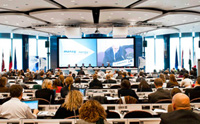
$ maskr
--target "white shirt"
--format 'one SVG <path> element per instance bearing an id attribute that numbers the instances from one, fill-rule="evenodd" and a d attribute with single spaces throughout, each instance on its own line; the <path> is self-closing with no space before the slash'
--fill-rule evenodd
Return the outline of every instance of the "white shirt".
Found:
<path id="1" fill-rule="evenodd" d="M 36 115 L 32 113 L 30 107 L 26 104 L 22 102 L 17 98 L 11 98 L 11 99 L 3 104 L 0 108 L 0 116 L 4 118 L 13 119 L 24 119 L 22 118 L 29 119 L 36 119 L 37 117 Z"/>
<path id="2" fill-rule="evenodd" d="M 191 86 L 193 83 L 193 81 L 191 79 L 187 78 L 186 77 L 183 81 L 182 79 L 181 86 L 184 86 L 186 88 L 191 88 Z"/>

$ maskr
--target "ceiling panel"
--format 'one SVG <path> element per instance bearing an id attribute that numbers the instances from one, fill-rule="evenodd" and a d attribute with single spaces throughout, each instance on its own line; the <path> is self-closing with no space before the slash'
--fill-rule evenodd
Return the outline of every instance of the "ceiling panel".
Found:
<path id="1" fill-rule="evenodd" d="M 0 25 L 0 33 L 8 33 L 12 32 L 12 30 L 17 28 L 18 27 L 4 25 Z"/>
<path id="2" fill-rule="evenodd" d="M 200 6 L 196 6 L 198 7 L 193 7 L 184 9 L 182 10 L 187 10 L 200 12 Z"/>
<path id="3" fill-rule="evenodd" d="M 101 10 L 100 15 L 100 17 L 99 22 L 101 23 L 108 22 L 121 23 L 119 22 L 126 23 L 131 23 L 129 24 L 133 25 L 138 21 L 143 21 L 157 16 L 162 14 L 163 13 L 159 11 L 155 11 L 140 9 L 103 9 L 105 10 Z"/>
<path id="4" fill-rule="evenodd" d="M 0 23 L 2 24 L 15 26 L 20 27 L 25 27 L 32 26 L 38 24 L 47 24 L 43 22 L 35 19 L 31 18 L 28 16 L 24 14 L 18 13 L 7 13 L 5 14 L 0 14 Z"/>
<path id="5" fill-rule="evenodd" d="M 0 7 L 0 12 L 2 12 L 9 11 L 9 10 L 1 8 Z"/>
<path id="6" fill-rule="evenodd" d="M 179 31 L 175 29 L 165 28 L 161 28 L 151 31 L 149 31 L 144 34 L 146 36 L 150 36 L 159 35 L 168 34 L 179 33 Z"/>
<path id="7" fill-rule="evenodd" d="M 44 8 L 58 8 L 60 7 L 56 5 L 48 0 L 0 0 L 0 7 L 9 9 L 13 10 L 22 11 L 27 11 L 35 9 Z"/>
<path id="8" fill-rule="evenodd" d="M 183 8 L 189 7 L 193 6 L 200 5 L 200 0 L 147 0 L 133 7 L 136 8 L 140 7 L 145 8 L 154 8 L 166 10 L 171 10 Z"/>
<path id="9" fill-rule="evenodd" d="M 187 23 L 198 21 L 200 20 L 200 14 L 187 13 L 183 12 L 185 13 L 175 12 L 170 12 L 161 17 L 156 19 L 154 19 L 150 21 L 147 22 L 150 23 L 156 23 L 154 24 L 160 23 L 162 25 L 166 26 L 177 25 Z"/>
<path id="10" fill-rule="evenodd" d="M 30 15 L 52 23 L 59 24 L 71 24 L 82 23 L 80 22 L 85 23 L 93 23 L 93 20 L 92 11 L 90 10 L 69 9 L 64 9 L 66 10 L 55 10 L 43 11 L 30 13 Z"/>
<path id="11" fill-rule="evenodd" d="M 49 32 L 51 34 L 64 35 L 65 35 L 65 31 L 66 29 L 67 28 L 63 27 L 59 26 L 61 27 L 52 27 L 40 28 L 36 28 L 36 30 L 40 31 Z"/>
<path id="12" fill-rule="evenodd" d="M 95 28 L 81 28 L 81 31 L 86 34 L 92 34 L 96 32 L 94 31 L 98 30 Z M 100 34 L 108 34 L 112 31 L 112 27 L 107 27 L 109 28 L 98 28 L 99 33 L 100 31 Z"/>
<path id="13" fill-rule="evenodd" d="M 44 32 L 33 30 L 35 29 L 25 29 L 27 28 L 23 29 L 22 28 L 20 29 L 21 28 L 18 29 L 13 31 L 13 33 L 20 34 L 34 35 L 43 36 L 49 36 L 49 34 Z"/>
<path id="14" fill-rule="evenodd" d="M 59 3 L 68 8 L 83 7 L 125 7 L 131 5 L 131 4 L 136 2 L 137 1 L 139 0 L 53 0 Z"/>
<path id="15" fill-rule="evenodd" d="M 129 27 L 128 33 L 129 32 L 128 34 L 130 35 L 134 35 L 146 32 L 150 30 L 157 29 L 154 27 Z"/>
<path id="16" fill-rule="evenodd" d="M 179 32 L 200 32 L 200 22 L 195 22 L 197 23 L 192 23 L 183 25 L 175 26 L 177 28 L 181 31 Z"/>

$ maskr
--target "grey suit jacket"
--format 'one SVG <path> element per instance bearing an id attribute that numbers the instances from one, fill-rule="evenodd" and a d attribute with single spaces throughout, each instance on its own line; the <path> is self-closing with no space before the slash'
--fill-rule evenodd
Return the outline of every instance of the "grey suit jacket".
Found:
<path id="1" fill-rule="evenodd" d="M 162 88 L 158 88 L 157 91 L 148 95 L 148 99 L 149 103 L 154 103 L 158 101 L 158 100 L 165 99 L 171 99 L 170 92 L 166 90 L 165 90 Z"/>

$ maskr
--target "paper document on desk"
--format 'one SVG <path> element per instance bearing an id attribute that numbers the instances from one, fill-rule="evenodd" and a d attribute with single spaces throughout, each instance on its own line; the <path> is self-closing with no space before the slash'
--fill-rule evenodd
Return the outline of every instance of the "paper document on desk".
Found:
<path id="1" fill-rule="evenodd" d="M 163 109 L 154 109 L 154 112 L 159 113 L 167 113 L 167 111 Z"/>

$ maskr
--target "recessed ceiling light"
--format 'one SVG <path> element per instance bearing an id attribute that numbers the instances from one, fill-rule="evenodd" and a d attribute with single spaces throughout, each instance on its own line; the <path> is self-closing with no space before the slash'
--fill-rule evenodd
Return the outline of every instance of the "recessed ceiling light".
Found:
<path id="1" fill-rule="evenodd" d="M 19 23 L 16 23 L 16 25 L 19 25 Z"/>
<path id="2" fill-rule="evenodd" d="M 141 17 L 137 17 L 140 19 L 141 19 Z"/>
<path id="3" fill-rule="evenodd" d="M 75 0 L 71 0 L 71 2 L 75 2 Z"/>
<path id="4" fill-rule="evenodd" d="M 109 13 L 112 15 L 113 15 L 113 13 Z"/>
<path id="5" fill-rule="evenodd" d="M 196 20 L 199 18 L 194 18 Z"/>
<path id="6" fill-rule="evenodd" d="M 80 17 L 83 18 L 85 17 Z"/>
<path id="7" fill-rule="evenodd" d="M 130 15 L 132 13 L 127 13 Z"/>
<path id="8" fill-rule="evenodd" d="M 50 18 L 53 20 L 55 18 Z"/>
<path id="9" fill-rule="evenodd" d="M 61 13 L 61 15 L 64 15 L 64 13 Z"/>

